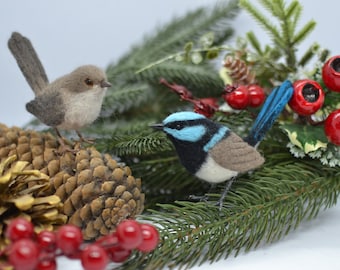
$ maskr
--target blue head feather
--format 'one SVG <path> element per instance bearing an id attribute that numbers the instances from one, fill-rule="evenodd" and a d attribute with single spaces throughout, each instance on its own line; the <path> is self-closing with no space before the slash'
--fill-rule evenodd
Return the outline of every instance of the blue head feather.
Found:
<path id="1" fill-rule="evenodd" d="M 174 113 L 165 118 L 163 122 L 164 127 L 163 131 L 170 135 L 174 138 L 180 141 L 197 142 L 207 135 L 213 130 L 216 132 L 204 147 L 204 149 L 206 152 L 218 142 L 229 130 L 226 126 L 219 129 L 219 125 L 211 121 L 202 115 L 197 113 L 185 111 L 181 112 Z"/>
<path id="2" fill-rule="evenodd" d="M 177 112 L 170 115 L 166 118 L 163 120 L 163 124 L 165 125 L 172 122 L 179 121 L 184 121 L 201 119 L 205 119 L 205 117 L 203 115 L 196 113 L 188 111 L 185 111 L 181 112 Z"/>

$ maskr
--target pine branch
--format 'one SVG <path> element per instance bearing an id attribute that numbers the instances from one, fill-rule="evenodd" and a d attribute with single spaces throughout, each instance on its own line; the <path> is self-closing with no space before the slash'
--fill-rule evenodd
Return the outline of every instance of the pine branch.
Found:
<path id="1" fill-rule="evenodd" d="M 248 57 L 255 63 L 253 69 L 259 82 L 264 83 L 269 78 L 281 81 L 290 76 L 297 71 L 301 63 L 304 65 L 311 60 L 311 54 L 303 56 L 303 60 L 298 60 L 296 53 L 298 44 L 302 42 L 315 27 L 315 22 L 312 20 L 308 22 L 299 30 L 297 30 L 302 11 L 302 7 L 299 2 L 295 0 L 288 4 L 282 0 L 259 0 L 262 7 L 269 12 L 271 18 L 264 15 L 253 3 L 248 0 L 241 0 L 240 4 L 269 34 L 274 44 L 273 46 L 266 45 L 265 49 L 261 49 L 260 45 L 253 33 L 248 33 L 247 38 L 255 52 L 251 53 L 247 52 Z M 280 62 L 282 57 L 286 58 L 284 63 Z M 277 19 L 277 23 L 273 22 L 273 17 Z M 244 59 L 248 59 L 245 55 Z"/>
<path id="2" fill-rule="evenodd" d="M 219 77 L 215 70 L 212 68 L 207 69 L 206 67 L 199 65 L 188 64 L 184 64 L 179 62 L 168 62 L 163 64 L 158 65 L 139 74 L 139 76 L 144 80 L 153 81 L 157 81 L 162 77 L 171 82 L 175 82 L 178 84 L 182 84 L 193 91 L 197 96 L 215 96 L 220 95 L 224 85 L 222 81 Z"/>
<path id="3" fill-rule="evenodd" d="M 258 55 L 263 55 L 264 53 L 261 48 L 260 41 L 259 41 L 254 33 L 254 32 L 249 31 L 246 35 L 246 36 L 248 40 L 252 46 L 255 50 Z"/>
<path id="4" fill-rule="evenodd" d="M 256 21 L 260 23 L 260 24 L 273 38 L 276 41 L 280 44 L 281 38 L 279 31 L 276 26 L 273 25 L 269 23 L 271 20 L 263 15 L 258 9 L 247 0 L 239 0 L 239 5 L 248 12 L 249 12 L 251 16 L 255 18 Z"/>
<path id="5" fill-rule="evenodd" d="M 271 166 L 266 165 L 260 170 L 249 176 L 245 176 L 238 180 L 229 194 L 221 214 L 218 210 L 218 207 L 214 206 L 214 200 L 208 203 L 177 202 L 177 205 L 171 204 L 160 205 L 161 211 L 150 210 L 151 214 L 140 217 L 159 224 L 162 235 L 162 245 L 150 256 L 138 256 L 124 265 L 124 269 L 161 269 L 166 266 L 174 265 L 189 268 L 196 264 L 200 264 L 207 261 L 213 262 L 233 254 L 237 255 L 242 250 L 246 251 L 256 247 L 263 242 L 268 243 L 276 241 L 294 229 L 304 220 L 316 217 L 320 211 L 335 204 L 340 191 L 340 175 L 337 169 L 325 168 L 318 163 L 310 160 L 294 160 L 290 156 L 282 161 L 282 157 L 278 158 L 271 158 L 277 154 L 273 154 L 267 159 L 280 161 Z M 218 195 L 214 198 L 218 200 Z"/>
<path id="6" fill-rule="evenodd" d="M 170 142 L 165 138 L 164 134 L 160 133 L 152 133 L 150 127 L 144 125 L 144 131 L 138 130 L 138 132 L 131 134 L 122 131 L 112 134 L 111 138 L 107 139 L 99 139 L 97 143 L 99 147 L 105 151 L 113 153 L 118 156 L 139 156 L 143 154 L 145 156 L 156 153 L 160 153 L 164 151 L 168 151 L 172 148 Z"/>
<path id="7" fill-rule="evenodd" d="M 310 34 L 314 29 L 316 25 L 316 23 L 315 21 L 311 21 L 304 25 L 303 27 L 299 32 L 295 34 L 294 39 L 292 41 L 293 44 L 296 45 L 304 40 L 306 36 Z"/>
<path id="8" fill-rule="evenodd" d="M 133 85 L 131 84 L 127 86 L 120 88 L 116 89 L 112 89 L 108 92 L 104 101 L 103 106 L 102 115 L 111 115 L 115 113 L 122 113 L 131 109 L 131 108 L 135 108 L 146 102 L 150 99 L 151 95 L 151 91 L 150 86 L 146 83 L 141 83 Z"/>

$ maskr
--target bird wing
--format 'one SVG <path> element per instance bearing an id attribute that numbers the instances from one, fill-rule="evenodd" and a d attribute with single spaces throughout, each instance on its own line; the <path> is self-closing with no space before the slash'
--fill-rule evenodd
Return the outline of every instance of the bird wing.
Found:
<path id="1" fill-rule="evenodd" d="M 254 169 L 260 166 L 264 163 L 264 159 L 256 149 L 248 144 L 244 140 L 234 133 L 230 132 L 228 137 L 225 138 L 215 145 L 209 152 L 212 157 L 218 164 L 227 169 L 239 172 L 246 172 Z"/>
<path id="2" fill-rule="evenodd" d="M 61 124 L 64 120 L 65 113 L 63 107 L 63 101 L 60 92 L 48 92 L 38 96 L 35 99 L 27 103 L 26 106 L 27 111 L 31 113 L 37 117 L 40 121 L 49 126 L 55 127 Z"/>

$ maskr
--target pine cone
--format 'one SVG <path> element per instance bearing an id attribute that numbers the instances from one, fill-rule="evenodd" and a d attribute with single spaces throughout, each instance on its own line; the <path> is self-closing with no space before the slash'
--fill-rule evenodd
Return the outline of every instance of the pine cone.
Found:
<path id="1" fill-rule="evenodd" d="M 53 225 L 59 225 L 63 224 L 67 221 L 67 217 L 63 214 L 61 214 L 62 204 L 60 198 L 56 195 L 43 196 L 43 195 L 38 194 L 49 188 L 50 183 L 49 178 L 47 175 L 37 170 L 31 170 L 27 169 L 28 161 L 17 161 L 17 155 L 13 155 L 3 159 L 0 164 L 0 250 L 0 254 L 6 244 L 4 233 L 5 225 L 9 223 L 12 219 L 20 216 L 32 221 L 35 225 L 36 232 L 42 229 L 53 229 Z"/>
<path id="2" fill-rule="evenodd" d="M 63 204 L 60 213 L 68 217 L 67 222 L 74 224 L 82 228 L 85 240 L 90 240 L 109 233 L 113 231 L 117 223 L 128 217 L 133 217 L 143 211 L 144 195 L 141 191 L 141 180 L 132 177 L 130 167 L 119 165 L 110 155 L 98 153 L 93 147 L 78 151 L 77 155 L 67 152 L 62 156 L 58 156 L 58 141 L 50 134 L 39 133 L 34 131 L 26 131 L 19 128 L 9 128 L 0 124 L 0 161 L 15 155 L 19 161 L 27 161 L 26 170 L 37 170 L 49 177 L 50 183 L 48 190 L 38 193 L 42 196 L 57 195 Z"/>
<path id="3" fill-rule="evenodd" d="M 247 85 L 255 83 L 255 74 L 251 72 L 249 68 L 244 61 L 238 58 L 229 55 L 225 57 L 224 63 L 224 67 L 226 67 L 227 68 L 229 72 L 228 73 L 232 80 L 233 80 L 233 84 L 240 84 Z"/>

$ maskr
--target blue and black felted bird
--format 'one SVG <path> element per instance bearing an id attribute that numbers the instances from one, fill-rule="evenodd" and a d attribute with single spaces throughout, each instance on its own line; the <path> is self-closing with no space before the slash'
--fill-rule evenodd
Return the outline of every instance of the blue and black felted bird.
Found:
<path id="1" fill-rule="evenodd" d="M 175 147 L 181 163 L 188 171 L 197 177 L 212 184 L 228 181 L 219 202 L 220 208 L 233 181 L 238 174 L 247 172 L 256 169 L 264 163 L 264 159 L 256 149 L 257 144 L 262 140 L 290 99 L 293 93 L 293 87 L 291 82 L 287 80 L 279 86 L 275 88 L 267 98 L 252 127 L 249 134 L 246 138 L 241 138 L 227 127 L 218 123 L 214 122 L 200 114 L 185 111 L 174 113 L 165 118 L 162 123 L 152 125 L 153 128 L 164 131 Z"/>

